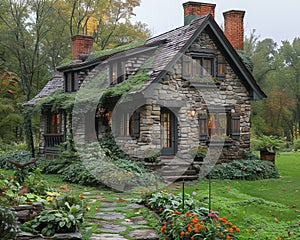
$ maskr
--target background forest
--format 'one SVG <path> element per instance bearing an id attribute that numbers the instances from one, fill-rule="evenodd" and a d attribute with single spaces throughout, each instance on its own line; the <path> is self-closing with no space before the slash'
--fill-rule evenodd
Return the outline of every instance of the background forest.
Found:
<path id="1" fill-rule="evenodd" d="M 134 8 L 140 5 L 140 0 L 102 0 L 98 1 L 88 0 L 0 0 L 0 147 L 0 151 L 14 149 L 25 141 L 24 118 L 22 103 L 34 97 L 43 87 L 55 72 L 55 68 L 70 59 L 71 49 L 71 36 L 78 34 L 86 34 L 93 35 L 95 39 L 94 50 L 100 50 L 115 47 L 139 40 L 148 38 L 151 34 L 146 25 L 140 22 L 133 23 Z M 292 42 L 284 41 L 277 43 L 270 39 L 262 39 L 253 31 L 245 39 L 245 50 L 252 60 L 254 77 L 269 97 L 264 100 L 252 103 L 252 136 L 258 136 L 263 134 L 283 137 L 292 141 L 298 138 L 300 123 L 300 38 L 295 38 Z M 38 141 L 38 115 L 32 119 L 32 127 L 34 139 Z"/>

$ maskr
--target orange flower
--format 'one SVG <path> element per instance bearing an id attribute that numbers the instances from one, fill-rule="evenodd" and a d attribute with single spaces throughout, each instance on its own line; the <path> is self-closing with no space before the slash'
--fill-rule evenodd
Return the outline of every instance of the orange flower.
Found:
<path id="1" fill-rule="evenodd" d="M 228 237 L 225 239 L 230 240 L 233 238 L 231 236 L 226 236 Z"/>
<path id="2" fill-rule="evenodd" d="M 234 230 L 233 229 L 229 229 L 228 232 L 230 233 L 234 233 Z"/>
<path id="3" fill-rule="evenodd" d="M 189 225 L 188 230 L 190 232 L 194 231 L 193 230 Z"/>
<path id="4" fill-rule="evenodd" d="M 81 198 L 83 198 L 83 194 L 79 194 L 79 198 L 83 199 Z"/>
<path id="5" fill-rule="evenodd" d="M 202 224 L 201 226 L 200 224 L 199 229 L 203 230 L 207 230 L 206 229 Z M 208 227 L 209 227 L 209 226 L 208 225 Z"/>
<path id="6" fill-rule="evenodd" d="M 238 228 L 234 229 L 238 232 L 240 232 L 240 228 Z"/>
<path id="7" fill-rule="evenodd" d="M 218 235 L 220 238 L 224 235 L 223 234 L 222 232 L 219 232 Z"/>
<path id="8" fill-rule="evenodd" d="M 181 239 L 185 234 L 185 232 L 183 230 L 180 234 Z"/>
<path id="9" fill-rule="evenodd" d="M 186 215 L 186 217 L 191 217 L 193 215 L 189 212 L 187 212 Z"/>
<path id="10" fill-rule="evenodd" d="M 160 230 L 163 232 L 166 230 L 166 226 L 164 226 L 166 225 L 162 226 Z"/>

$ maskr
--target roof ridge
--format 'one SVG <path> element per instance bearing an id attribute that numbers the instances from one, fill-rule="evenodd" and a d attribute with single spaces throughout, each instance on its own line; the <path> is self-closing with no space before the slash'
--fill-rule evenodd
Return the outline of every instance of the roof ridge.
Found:
<path id="1" fill-rule="evenodd" d="M 160 34 L 147 39 L 145 43 L 146 44 L 147 44 L 149 40 L 150 41 L 156 38 L 158 38 L 164 35 L 166 35 L 172 32 L 178 31 L 180 29 L 188 28 L 192 25 L 195 24 L 196 21 L 202 20 L 210 15 L 212 14 L 207 14 L 205 15 L 200 16 L 194 20 L 189 24 L 187 25 L 183 25 L 178 27 L 162 33 Z"/>

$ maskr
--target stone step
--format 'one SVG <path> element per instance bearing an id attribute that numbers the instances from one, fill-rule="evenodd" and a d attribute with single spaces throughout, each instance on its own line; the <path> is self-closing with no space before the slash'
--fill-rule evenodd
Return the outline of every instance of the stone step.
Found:
<path id="1" fill-rule="evenodd" d="M 160 175 L 165 176 L 171 176 L 174 175 L 172 176 L 176 175 L 174 176 L 185 175 L 196 175 L 197 173 L 195 169 L 189 169 L 187 170 L 183 169 L 182 171 L 178 171 L 166 170 L 160 172 Z"/>
<path id="2" fill-rule="evenodd" d="M 185 180 L 189 181 L 198 179 L 198 176 L 196 175 L 175 175 L 171 176 L 164 176 L 164 179 L 169 182 L 171 182 Z"/>

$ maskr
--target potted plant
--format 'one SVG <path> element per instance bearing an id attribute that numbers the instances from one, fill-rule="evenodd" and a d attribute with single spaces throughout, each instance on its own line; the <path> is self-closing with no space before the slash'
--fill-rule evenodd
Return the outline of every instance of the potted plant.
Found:
<path id="1" fill-rule="evenodd" d="M 257 142 L 260 152 L 260 159 L 263 160 L 272 161 L 270 162 L 275 163 L 275 158 L 276 154 L 281 148 L 283 143 L 281 139 L 273 136 L 272 136 L 263 135 L 258 138 Z"/>
<path id="2" fill-rule="evenodd" d="M 160 162 L 160 149 L 156 148 L 149 148 L 144 151 L 144 160 L 147 164 L 148 163 L 156 164 Z"/>
<path id="3" fill-rule="evenodd" d="M 203 161 L 203 159 L 204 159 L 206 155 L 208 150 L 206 146 L 199 145 L 199 146 L 194 147 L 190 149 L 190 154 L 194 159 L 194 161 Z"/>

